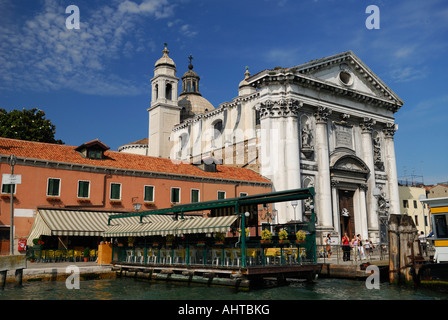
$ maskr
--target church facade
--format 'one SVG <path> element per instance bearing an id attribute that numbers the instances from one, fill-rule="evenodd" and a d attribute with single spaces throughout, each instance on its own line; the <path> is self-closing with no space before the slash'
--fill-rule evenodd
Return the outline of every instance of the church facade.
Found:
<path id="1" fill-rule="evenodd" d="M 289 68 L 279 68 L 264 70 L 253 75 L 247 70 L 238 87 L 238 96 L 231 101 L 222 103 L 216 108 L 201 95 L 199 88 L 199 77 L 194 71 L 190 60 L 189 70 L 179 79 L 176 74 L 176 66 L 165 46 L 163 55 L 155 64 L 154 76 L 151 80 L 152 90 L 151 105 L 149 109 L 148 155 L 193 163 L 213 161 L 227 165 L 250 168 L 272 181 L 274 191 L 314 186 L 316 191 L 314 207 L 317 217 L 317 229 L 323 236 L 330 232 L 339 239 L 345 232 L 350 235 L 361 234 L 362 238 L 378 242 L 384 238 L 386 221 L 389 214 L 400 214 L 398 185 L 394 145 L 394 134 L 397 129 L 393 115 L 403 106 L 403 101 L 351 51 L 345 52 Z M 309 219 L 309 203 L 305 202 L 296 206 L 289 203 L 277 203 L 277 224 Z M 178 94 L 179 81 L 182 88 Z"/>

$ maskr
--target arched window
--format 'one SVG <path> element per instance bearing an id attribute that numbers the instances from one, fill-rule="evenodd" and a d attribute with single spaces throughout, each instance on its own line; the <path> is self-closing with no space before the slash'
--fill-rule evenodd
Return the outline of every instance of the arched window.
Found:
<path id="1" fill-rule="evenodd" d="M 168 84 L 166 84 L 165 92 L 165 96 L 167 100 L 172 100 L 172 86 L 169 82 Z"/>
<path id="2" fill-rule="evenodd" d="M 214 139 L 218 139 L 221 135 L 223 130 L 223 125 L 222 120 L 218 120 L 214 123 L 213 127 L 214 129 L 214 133 L 213 135 Z"/>
<path id="3" fill-rule="evenodd" d="M 158 98 L 158 95 L 159 91 L 158 93 L 159 88 L 157 83 L 155 86 L 155 100 L 159 99 Z"/>

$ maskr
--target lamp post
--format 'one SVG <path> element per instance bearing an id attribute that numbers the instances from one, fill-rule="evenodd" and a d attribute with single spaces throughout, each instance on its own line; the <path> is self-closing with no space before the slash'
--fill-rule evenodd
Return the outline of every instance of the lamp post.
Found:
<path id="1" fill-rule="evenodd" d="M 135 211 L 139 211 L 142 205 L 141 203 L 133 203 L 133 206 Z"/>
<path id="2" fill-rule="evenodd" d="M 427 236 L 426 225 L 426 217 L 424 209 L 424 205 L 423 201 L 427 199 L 425 195 L 420 195 L 419 198 L 420 203 L 421 201 L 422 207 L 422 211 L 424 223 L 424 229 L 425 237 Z"/>
<path id="3" fill-rule="evenodd" d="M 293 200 L 292 202 L 291 200 L 291 204 L 294 209 L 294 220 L 297 221 L 296 212 L 296 208 L 298 204 L 298 201 L 297 200 Z"/>
<path id="4" fill-rule="evenodd" d="M 10 184 L 10 217 L 10 247 L 10 255 L 14 255 L 14 194 L 15 184 Z M 15 155 L 11 155 L 8 160 L 9 164 L 11 167 L 11 177 L 14 173 L 14 167 L 17 161 L 17 159 Z"/>

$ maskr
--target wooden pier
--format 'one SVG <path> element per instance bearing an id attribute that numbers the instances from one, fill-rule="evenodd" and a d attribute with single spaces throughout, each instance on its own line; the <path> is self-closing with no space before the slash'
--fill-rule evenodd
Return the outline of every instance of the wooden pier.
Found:
<path id="1" fill-rule="evenodd" d="M 206 285 L 210 285 L 234 287 L 239 290 L 248 290 L 254 288 L 264 287 L 275 282 L 277 286 L 286 283 L 286 279 L 302 279 L 310 281 L 314 280 L 320 272 L 321 266 L 316 264 L 294 265 L 277 265 L 267 266 L 233 267 L 190 265 L 154 265 L 133 263 L 113 262 L 112 270 L 116 271 L 118 277 L 123 276 L 151 280 L 162 280 L 175 282 L 194 283 Z"/>
<path id="2" fill-rule="evenodd" d="M 26 269 L 27 265 L 26 261 L 26 257 L 23 255 L 9 255 L 7 256 L 0 256 L 0 288 L 4 287 L 6 282 L 7 276 L 8 271 L 12 271 L 15 270 L 15 280 L 18 285 L 22 285 L 23 273 L 23 269 Z"/>

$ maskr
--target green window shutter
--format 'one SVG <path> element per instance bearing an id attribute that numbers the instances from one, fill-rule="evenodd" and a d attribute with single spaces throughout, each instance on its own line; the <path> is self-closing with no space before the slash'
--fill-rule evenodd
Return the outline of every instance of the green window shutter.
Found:
<path id="1" fill-rule="evenodd" d="M 191 192 L 191 202 L 194 203 L 199 202 L 199 190 L 192 189 Z"/>
<path id="2" fill-rule="evenodd" d="M 154 200 L 154 187 L 152 186 L 145 186 L 144 195 L 144 201 L 151 202 L 155 201 Z"/>
<path id="3" fill-rule="evenodd" d="M 111 186 L 111 190 L 110 199 L 115 200 L 120 200 L 121 198 L 120 192 L 121 188 L 121 185 L 116 183 L 112 183 Z"/>
<path id="4" fill-rule="evenodd" d="M 50 178 L 48 182 L 48 188 L 47 192 L 48 196 L 59 196 L 59 193 L 60 179 L 58 179 Z"/>
<path id="5" fill-rule="evenodd" d="M 223 191 L 218 191 L 218 200 L 226 199 L 225 198 L 226 193 Z"/>
<path id="6" fill-rule="evenodd" d="M 179 203 L 180 201 L 180 188 L 171 188 L 171 202 L 174 203 Z"/>
<path id="7" fill-rule="evenodd" d="M 11 186 L 13 186 L 12 188 L 14 194 L 15 192 L 15 184 L 3 184 L 2 187 L 1 193 L 3 193 L 10 194 L 11 192 Z"/>
<path id="8" fill-rule="evenodd" d="M 89 187 L 90 183 L 87 181 L 79 181 L 78 186 L 78 197 L 81 198 L 88 198 L 89 196 Z"/>

